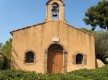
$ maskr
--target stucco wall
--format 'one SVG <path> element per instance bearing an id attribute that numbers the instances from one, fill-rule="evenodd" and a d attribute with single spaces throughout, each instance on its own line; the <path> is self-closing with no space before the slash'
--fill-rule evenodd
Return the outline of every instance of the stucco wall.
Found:
<path id="1" fill-rule="evenodd" d="M 94 41 L 94 37 L 92 35 L 85 32 L 79 30 L 66 24 L 61 22 L 58 20 L 53 20 L 48 22 L 47 22 L 43 24 L 19 30 L 12 32 L 13 36 L 12 47 L 12 59 L 14 67 L 14 68 L 18 68 L 20 69 L 34 71 L 44 73 L 45 61 L 45 54 L 49 46 L 54 43 L 52 40 L 55 37 L 57 37 L 61 40 L 57 43 L 60 44 L 61 44 L 67 52 L 67 70 L 68 72 L 74 70 L 83 68 L 94 69 L 95 67 L 95 58 Z M 73 64 L 73 55 L 75 55 L 79 52 L 87 56 L 87 64 L 85 65 L 77 65 Z M 31 64 L 28 64 L 24 63 L 24 61 L 25 53 L 30 50 L 34 52 L 35 52 L 35 63 Z"/>
<path id="2" fill-rule="evenodd" d="M 95 57 L 94 42 L 94 37 L 92 35 L 88 34 L 85 33 L 77 29 L 72 28 L 68 29 L 70 30 L 69 33 L 69 34 L 68 49 L 67 47 L 68 51 L 68 69 L 67 67 L 68 70 L 67 71 L 75 70 L 83 68 L 92 69 L 96 68 L 95 67 Z M 80 65 L 72 64 L 74 59 L 73 60 L 73 55 L 79 54 L 77 53 L 81 53 L 87 57 L 87 60 L 85 64 L 83 65 L 84 64 Z"/>

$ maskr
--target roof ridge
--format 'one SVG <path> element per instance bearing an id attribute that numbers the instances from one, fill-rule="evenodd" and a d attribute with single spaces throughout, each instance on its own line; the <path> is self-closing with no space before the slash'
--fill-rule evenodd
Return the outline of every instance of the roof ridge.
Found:
<path id="1" fill-rule="evenodd" d="M 46 23 L 47 22 L 42 22 L 44 23 L 40 23 L 31 25 L 21 28 L 14 30 L 10 32 L 11 34 L 12 36 L 13 34 L 13 32 L 17 31 L 28 28 L 39 25 Z"/>

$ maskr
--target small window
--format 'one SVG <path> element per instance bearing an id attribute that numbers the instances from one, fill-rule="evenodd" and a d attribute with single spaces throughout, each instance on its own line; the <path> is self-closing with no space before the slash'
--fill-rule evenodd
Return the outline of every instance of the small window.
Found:
<path id="1" fill-rule="evenodd" d="M 81 54 L 77 54 L 76 57 L 76 64 L 82 64 L 83 62 L 83 55 Z"/>
<path id="2" fill-rule="evenodd" d="M 30 51 L 26 53 L 25 56 L 25 63 L 34 63 L 34 53 Z"/>

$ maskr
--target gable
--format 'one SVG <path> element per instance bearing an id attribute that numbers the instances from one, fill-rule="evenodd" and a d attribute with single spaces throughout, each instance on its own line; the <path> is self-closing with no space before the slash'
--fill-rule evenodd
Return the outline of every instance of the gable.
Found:
<path id="1" fill-rule="evenodd" d="M 28 29 L 32 27 L 34 27 L 45 24 L 45 22 L 37 24 L 36 24 L 25 27 L 18 29 L 14 30 L 10 32 L 12 36 L 14 33 L 15 32 L 19 32 L 17 31 Z"/>
<path id="2" fill-rule="evenodd" d="M 55 29 L 56 31 L 58 27 L 59 30 L 59 28 L 63 28 L 61 29 L 65 31 L 64 29 L 69 29 L 71 32 L 71 30 L 75 30 L 88 35 L 94 36 L 94 35 L 88 32 L 81 30 L 70 25 L 59 20 L 54 20 L 46 22 L 45 22 L 33 25 L 22 28 L 15 30 L 14 30 L 10 32 L 12 36 L 14 33 L 20 32 L 19 31 L 28 29 L 33 28 L 35 28 L 39 26 L 43 28 L 48 29 L 48 31 L 53 30 L 56 32 Z M 47 31 L 47 30 L 46 29 L 46 31 Z"/>

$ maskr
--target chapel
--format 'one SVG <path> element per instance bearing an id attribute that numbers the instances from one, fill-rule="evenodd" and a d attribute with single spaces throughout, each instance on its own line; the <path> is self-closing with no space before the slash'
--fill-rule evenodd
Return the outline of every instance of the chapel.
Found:
<path id="1" fill-rule="evenodd" d="M 44 22 L 42 23 L 36 24 L 19 29 L 11 31 L 11 35 L 13 36 L 12 47 L 12 58 L 11 56 L 12 63 L 11 65 L 13 69 L 19 69 L 29 71 L 34 71 L 38 73 L 63 73 L 70 72 L 74 70 L 82 69 L 86 68 L 87 69 L 95 69 L 96 67 L 95 47 L 94 37 L 92 34 L 85 31 L 80 30 L 68 24 L 64 16 L 64 9 L 65 5 L 62 0 L 48 0 L 48 2 L 46 4 L 46 18 Z"/>

